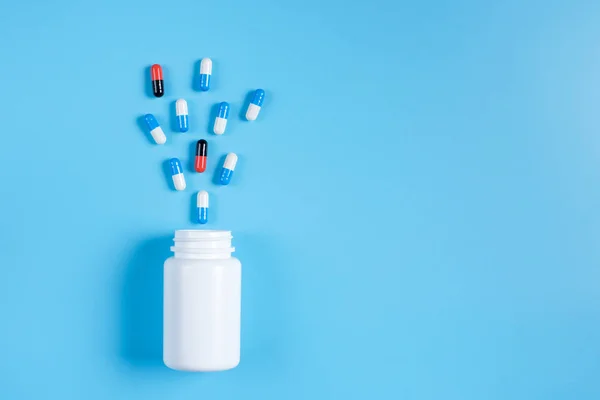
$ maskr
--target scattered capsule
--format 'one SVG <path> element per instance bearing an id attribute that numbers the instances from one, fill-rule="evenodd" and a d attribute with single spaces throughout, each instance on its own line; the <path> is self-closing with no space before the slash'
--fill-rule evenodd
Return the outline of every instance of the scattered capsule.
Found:
<path id="1" fill-rule="evenodd" d="M 197 142 L 196 149 L 196 154 L 194 167 L 197 172 L 201 173 L 205 171 L 207 163 L 207 140 L 202 139 Z"/>
<path id="2" fill-rule="evenodd" d="M 237 162 L 238 158 L 235 153 L 228 153 L 224 162 L 222 170 L 220 177 L 220 183 L 223 185 L 227 185 L 229 184 Z"/>
<path id="3" fill-rule="evenodd" d="M 224 133 L 226 128 L 229 111 L 229 104 L 226 102 L 222 102 L 219 106 L 218 116 L 216 117 L 213 130 L 214 130 L 214 133 L 219 135 Z"/>
<path id="4" fill-rule="evenodd" d="M 149 130 L 152 137 L 157 144 L 164 144 L 166 141 L 166 137 L 162 129 L 158 123 L 155 117 L 151 114 L 146 114 L 144 118 Z"/>
<path id="5" fill-rule="evenodd" d="M 172 158 L 170 161 L 170 165 L 172 176 L 173 181 L 175 189 L 179 191 L 186 189 L 186 184 L 180 160 L 176 158 Z"/>
<path id="6" fill-rule="evenodd" d="M 201 224 L 206 224 L 208 221 L 209 196 L 206 191 L 200 191 L 197 195 L 198 222 Z"/>
<path id="7" fill-rule="evenodd" d="M 248 107 L 246 115 L 246 119 L 249 121 L 255 121 L 261 109 L 264 100 L 265 94 L 264 90 L 258 88 L 254 93 L 252 100 Z"/>
<path id="8" fill-rule="evenodd" d="M 164 85 L 162 68 L 159 64 L 155 64 L 151 66 L 151 77 L 153 93 L 155 97 L 162 97 L 164 94 Z"/>
<path id="9" fill-rule="evenodd" d="M 188 108 L 186 100 L 182 99 L 178 99 L 176 102 L 176 114 L 178 122 L 179 132 L 187 132 L 189 128 L 188 121 Z"/>
<path id="10" fill-rule="evenodd" d="M 202 58 L 200 66 L 200 89 L 203 91 L 208 91 L 210 87 L 210 79 L 212 72 L 212 60 L 209 58 Z"/>

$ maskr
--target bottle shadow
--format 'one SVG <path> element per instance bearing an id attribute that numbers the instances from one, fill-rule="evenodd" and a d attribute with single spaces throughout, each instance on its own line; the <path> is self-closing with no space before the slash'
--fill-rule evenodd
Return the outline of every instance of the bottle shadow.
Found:
<path id="1" fill-rule="evenodd" d="M 123 275 L 123 281 L 120 306 L 120 354 L 126 363 L 133 367 L 140 368 L 167 368 L 162 361 L 163 319 L 163 307 L 162 303 L 163 289 L 163 262 L 171 255 L 170 248 L 172 241 L 172 236 L 165 236 L 143 241 L 133 249 L 133 251 L 122 267 Z"/>
<path id="2" fill-rule="evenodd" d="M 272 236 L 247 232 L 234 232 L 234 244 L 236 248 L 235 256 L 242 261 L 242 331 L 241 364 L 236 368 L 235 373 L 243 373 L 246 369 L 268 374 L 273 377 L 282 374 L 289 362 L 285 355 L 285 346 L 286 338 L 292 335 L 286 314 L 288 308 L 293 299 L 298 300 L 298 294 L 291 284 L 294 274 L 281 268 L 285 263 L 285 252 L 284 247 L 278 239 Z M 263 329 L 268 326 L 268 330 Z"/>

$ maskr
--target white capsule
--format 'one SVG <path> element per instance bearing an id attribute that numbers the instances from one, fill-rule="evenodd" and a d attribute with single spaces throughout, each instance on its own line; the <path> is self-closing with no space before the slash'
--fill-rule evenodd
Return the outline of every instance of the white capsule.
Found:
<path id="1" fill-rule="evenodd" d="M 227 122 L 227 120 L 219 117 L 215 117 L 214 129 L 214 133 L 218 135 L 220 135 L 224 133 L 226 128 Z"/>
<path id="2" fill-rule="evenodd" d="M 179 191 L 185 190 L 186 186 L 185 178 L 184 177 L 183 173 L 179 173 L 181 174 L 173 175 L 172 177 L 175 189 Z"/>
<path id="3" fill-rule="evenodd" d="M 201 61 L 200 68 L 200 72 L 201 76 L 202 74 L 211 75 L 212 71 L 212 60 L 209 58 L 204 58 Z"/>
<path id="4" fill-rule="evenodd" d="M 176 102 L 176 116 L 179 116 L 188 115 L 188 107 L 187 103 L 185 99 L 178 99 Z"/>
<path id="5" fill-rule="evenodd" d="M 224 133 L 226 128 L 230 105 L 226 102 L 219 103 L 219 108 L 217 116 L 215 119 L 213 130 L 215 134 L 219 135 Z"/>
<path id="6" fill-rule="evenodd" d="M 205 224 L 208 222 L 208 218 L 209 198 L 207 191 L 200 191 L 197 195 L 197 219 L 200 224 Z"/>
<path id="7" fill-rule="evenodd" d="M 220 184 L 224 185 L 228 185 L 230 182 L 237 162 L 238 158 L 235 153 L 228 153 L 224 162 L 219 179 Z"/>
<path id="8" fill-rule="evenodd" d="M 166 137 L 162 129 L 158 123 L 155 117 L 151 114 L 146 114 L 144 118 L 149 130 L 152 137 L 157 144 L 164 144 L 166 141 Z"/>
<path id="9" fill-rule="evenodd" d="M 175 189 L 179 191 L 186 189 L 186 184 L 181 163 L 178 158 L 172 158 L 169 163 L 171 170 L 172 178 Z"/>
<path id="10" fill-rule="evenodd" d="M 246 117 L 247 121 L 252 121 L 256 120 L 260 111 L 261 107 L 258 106 L 254 104 L 250 104 L 247 110 Z"/>
<path id="11" fill-rule="evenodd" d="M 248 121 L 252 121 L 256 120 L 263 104 L 265 96 L 265 91 L 262 89 L 257 89 L 254 93 L 251 101 L 248 107 L 246 114 L 246 118 Z"/>
<path id="12" fill-rule="evenodd" d="M 210 87 L 210 81 L 212 70 L 212 62 L 210 58 L 203 58 L 200 65 L 200 90 L 204 91 L 208 91 Z"/>
<path id="13" fill-rule="evenodd" d="M 200 208 L 208 208 L 209 206 L 209 196 L 207 192 L 205 191 L 199 191 L 197 195 L 197 207 Z"/>
<path id="14" fill-rule="evenodd" d="M 150 131 L 150 134 L 157 144 L 164 144 L 166 141 L 166 136 L 163 131 L 161 127 L 158 127 Z"/>
<path id="15" fill-rule="evenodd" d="M 236 154 L 234 153 L 228 153 L 224 162 L 223 167 L 232 171 L 236 169 L 235 168 L 238 158 Z"/>

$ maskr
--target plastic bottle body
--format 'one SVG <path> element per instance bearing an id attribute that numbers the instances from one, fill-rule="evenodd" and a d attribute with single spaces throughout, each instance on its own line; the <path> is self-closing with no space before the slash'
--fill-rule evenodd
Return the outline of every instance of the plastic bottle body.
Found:
<path id="1" fill-rule="evenodd" d="M 164 317 L 163 358 L 165 365 L 172 369 L 190 371 L 219 371 L 234 368 L 239 364 L 240 358 L 241 275 L 241 262 L 218 247 L 214 253 L 186 248 L 182 254 L 176 236 L 175 255 L 166 260 L 164 266 Z M 202 245 L 213 246 L 215 242 L 205 241 Z M 185 231 L 189 232 L 226 232 L 224 231 Z M 188 246 L 194 246 L 194 242 L 186 242 Z"/>

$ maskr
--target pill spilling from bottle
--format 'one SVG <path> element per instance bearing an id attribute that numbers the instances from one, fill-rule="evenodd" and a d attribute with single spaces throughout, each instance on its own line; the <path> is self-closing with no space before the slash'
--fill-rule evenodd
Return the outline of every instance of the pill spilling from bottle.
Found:
<path id="1" fill-rule="evenodd" d="M 235 169 L 238 158 L 235 153 L 228 153 L 224 162 L 219 180 L 222 185 L 227 185 L 230 183 L 233 173 Z"/>
<path id="2" fill-rule="evenodd" d="M 188 102 L 183 98 L 175 100 L 175 118 L 169 125 L 170 129 L 184 133 L 190 131 Z M 212 60 L 208 57 L 200 59 L 199 70 L 199 75 L 194 75 L 193 89 L 203 91 L 211 91 Z M 262 108 L 266 93 L 264 89 L 257 89 L 250 93 L 250 101 L 244 116 L 243 107 L 241 118 L 252 122 L 257 119 Z M 227 153 L 220 171 L 216 171 L 217 184 L 229 185 L 239 157 L 233 152 Z M 201 139 L 196 142 L 195 154 L 193 156 L 193 168 L 198 174 L 207 171 L 208 159 L 208 141 Z M 225 101 L 218 104 L 218 110 L 212 128 L 215 135 L 222 135 L 227 131 L 228 120 L 232 105 Z M 186 182 L 181 161 L 177 158 L 172 158 L 168 162 L 171 176 L 174 189 L 178 191 L 186 190 Z M 153 64 L 150 68 L 151 87 L 153 95 L 158 98 L 163 97 L 165 93 L 164 84 L 163 70 L 160 64 Z M 152 138 L 156 144 L 165 144 L 167 140 L 165 133 L 153 114 L 145 114 L 143 119 Z M 201 224 L 206 224 L 208 220 L 209 194 L 206 190 L 198 191 L 196 196 L 197 214 L 194 219 Z M 175 135 L 172 142 L 174 142 L 186 136 Z M 215 139 L 226 143 L 228 139 Z M 210 120 L 207 128 L 210 132 Z M 192 177 L 191 179 L 202 179 Z"/>
<path id="3" fill-rule="evenodd" d="M 146 114 L 144 117 L 146 123 L 152 137 L 157 144 L 164 144 L 166 141 L 166 136 L 157 121 L 155 117 L 151 114 Z"/>
<path id="4" fill-rule="evenodd" d="M 197 142 L 196 147 L 196 151 L 194 167 L 196 172 L 201 173 L 206 170 L 207 160 L 207 140 L 202 139 Z"/>
<path id="5" fill-rule="evenodd" d="M 164 94 L 164 84 L 162 68 L 159 64 L 155 64 L 151 66 L 151 80 L 153 93 L 155 97 L 162 97 Z"/>
<path id="6" fill-rule="evenodd" d="M 248 121 L 252 121 L 256 120 L 261 109 L 264 99 L 265 95 L 265 91 L 261 89 L 257 89 L 254 93 L 246 113 L 246 118 Z"/>
<path id="7" fill-rule="evenodd" d="M 197 195 L 197 219 L 200 224 L 206 224 L 208 221 L 209 196 L 206 191 L 200 191 Z"/>
<path id="8" fill-rule="evenodd" d="M 210 80 L 212 72 L 212 60 L 209 58 L 202 58 L 200 65 L 200 89 L 203 91 L 208 91 L 210 87 Z"/>
<path id="9" fill-rule="evenodd" d="M 169 161 L 170 165 L 173 183 L 176 190 L 181 191 L 186 188 L 186 184 L 180 160 L 176 158 L 173 158 Z"/>
<path id="10" fill-rule="evenodd" d="M 178 99 L 176 102 L 176 114 L 178 125 L 179 131 L 183 133 L 188 131 L 189 127 L 188 122 L 188 106 L 186 100 L 182 99 Z"/>

